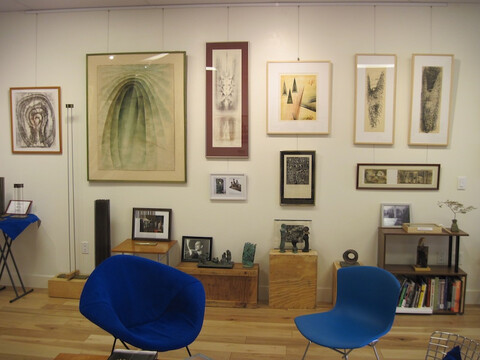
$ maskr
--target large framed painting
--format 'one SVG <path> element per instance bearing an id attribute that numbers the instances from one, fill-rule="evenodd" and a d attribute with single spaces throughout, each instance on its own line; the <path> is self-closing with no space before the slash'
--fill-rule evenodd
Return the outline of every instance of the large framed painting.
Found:
<path id="1" fill-rule="evenodd" d="M 206 43 L 206 157 L 248 158 L 248 42 L 224 42 L 220 43 Z"/>
<path id="2" fill-rule="evenodd" d="M 62 154 L 61 113 L 61 102 L 60 87 L 17 87 L 10 89 L 11 121 L 11 145 L 12 153 L 37 154 Z"/>
<path id="3" fill-rule="evenodd" d="M 280 191 L 281 205 L 294 204 L 299 204 L 314 205 L 315 201 L 315 151 L 281 151 L 280 162 Z"/>
<path id="4" fill-rule="evenodd" d="M 447 146 L 449 141 L 450 114 L 451 96 L 453 79 L 454 55 L 434 55 L 412 54 L 412 82 L 411 111 L 409 137 L 409 145 L 420 145 Z"/>
<path id="5" fill-rule="evenodd" d="M 301 61 L 297 62 L 267 62 L 267 133 L 272 135 L 293 134 L 329 134 L 330 130 L 331 102 L 331 63 L 327 61 L 318 61 L 306 62 Z"/>
<path id="6" fill-rule="evenodd" d="M 103 54 L 87 54 L 88 146 L 88 180 L 101 181 L 186 182 L 186 147 L 185 143 L 186 111 L 185 93 L 186 89 L 186 52 L 173 52 L 125 53 Z"/>
<path id="7" fill-rule="evenodd" d="M 394 137 L 395 101 L 396 77 L 396 55 L 382 55 L 356 54 L 355 113 L 355 144 L 394 144 Z"/>

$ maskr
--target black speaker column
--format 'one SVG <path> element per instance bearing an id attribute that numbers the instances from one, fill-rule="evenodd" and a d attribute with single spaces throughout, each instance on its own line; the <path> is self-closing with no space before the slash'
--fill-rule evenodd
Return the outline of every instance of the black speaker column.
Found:
<path id="1" fill-rule="evenodd" d="M 0 215 L 4 214 L 5 210 L 5 187 L 4 178 L 2 177 L 0 177 Z"/>
<path id="2" fill-rule="evenodd" d="M 100 199 L 95 201 L 95 266 L 98 266 L 100 263 L 111 255 L 110 223 L 110 205 L 109 200 Z"/>

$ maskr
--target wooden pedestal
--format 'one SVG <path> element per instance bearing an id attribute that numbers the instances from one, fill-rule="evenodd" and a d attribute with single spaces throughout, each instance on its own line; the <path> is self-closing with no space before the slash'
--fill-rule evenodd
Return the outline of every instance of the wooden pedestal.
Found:
<path id="1" fill-rule="evenodd" d="M 269 256 L 269 263 L 270 267 L 269 276 L 269 306 L 275 308 L 280 308 L 311 309 L 316 307 L 317 281 L 317 260 L 318 256 L 317 251 L 313 250 L 307 253 L 299 252 L 294 254 L 290 251 L 281 254 L 278 250 L 271 250 Z"/>
<path id="2" fill-rule="evenodd" d="M 71 279 L 59 277 L 59 275 L 53 278 L 48 280 L 48 295 L 51 297 L 65 298 L 74 299 L 79 299 L 87 279 L 79 279 L 73 278 Z"/>
<path id="3" fill-rule="evenodd" d="M 258 299 L 258 287 L 259 265 L 255 263 L 252 268 L 244 268 L 241 263 L 236 263 L 232 269 L 218 268 L 198 268 L 196 262 L 181 262 L 176 268 L 193 276 L 201 281 L 204 287 L 206 294 L 206 306 L 213 306 L 236 307 L 256 307 Z"/>

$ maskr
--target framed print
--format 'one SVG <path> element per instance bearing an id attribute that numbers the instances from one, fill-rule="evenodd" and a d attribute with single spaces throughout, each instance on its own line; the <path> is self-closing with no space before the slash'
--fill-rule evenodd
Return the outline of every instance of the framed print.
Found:
<path id="1" fill-rule="evenodd" d="M 5 212 L 5 214 L 16 215 L 27 215 L 30 211 L 32 205 L 32 201 L 26 200 L 10 200 L 10 201 Z"/>
<path id="2" fill-rule="evenodd" d="M 149 240 L 170 241 L 171 233 L 171 221 L 172 209 L 141 208 L 133 208 L 132 229 L 132 240 Z"/>
<path id="3" fill-rule="evenodd" d="M 11 123 L 11 143 L 12 153 L 39 154 L 62 154 L 61 111 L 61 102 L 60 87 L 19 87 L 10 89 Z"/>
<path id="4" fill-rule="evenodd" d="M 411 208 L 411 204 L 381 204 L 381 227 L 402 227 L 403 223 L 408 223 L 412 222 Z"/>
<path id="5" fill-rule="evenodd" d="M 306 204 L 313 205 L 315 202 L 315 151 L 281 151 L 280 158 L 280 182 L 281 204 Z"/>
<path id="6" fill-rule="evenodd" d="M 223 42 L 221 43 L 206 43 L 206 50 L 206 157 L 248 158 L 248 42 Z"/>
<path id="7" fill-rule="evenodd" d="M 409 145 L 422 145 L 447 146 L 449 141 L 450 114 L 451 94 L 453 81 L 454 55 L 433 55 L 413 54 L 412 59 L 412 86 L 411 109 L 409 136 Z"/>
<path id="8" fill-rule="evenodd" d="M 329 134 L 330 130 L 331 100 L 331 63 L 327 61 L 302 62 L 267 62 L 267 133 L 272 135 L 279 134 Z"/>
<path id="9" fill-rule="evenodd" d="M 292 239 L 298 241 L 297 248 L 299 249 L 303 249 L 305 245 L 304 242 L 304 236 L 307 232 L 311 239 L 312 220 L 303 220 L 281 219 L 274 219 L 274 230 L 273 245 L 272 245 L 274 249 L 279 249 L 282 240 L 282 236 L 284 237 L 285 249 L 293 249 Z"/>
<path id="10" fill-rule="evenodd" d="M 213 237 L 184 236 L 182 238 L 182 256 L 181 260 L 189 262 L 199 262 L 200 257 L 204 256 L 206 261 L 212 261 L 212 247 Z"/>
<path id="11" fill-rule="evenodd" d="M 210 200 L 247 200 L 247 179 L 246 175 L 242 174 L 210 174 Z"/>
<path id="12" fill-rule="evenodd" d="M 186 182 L 186 134 L 185 130 L 186 52 L 154 52 L 144 53 L 87 54 L 87 99 L 88 181 L 134 181 L 157 182 Z"/>
<path id="13" fill-rule="evenodd" d="M 440 178 L 440 164 L 357 164 L 357 178 L 356 189 L 378 189 L 401 190 L 438 190 Z"/>
<path id="14" fill-rule="evenodd" d="M 355 135 L 354 144 L 394 144 L 394 136 L 395 102 L 396 78 L 396 55 L 382 55 L 356 54 L 356 61 L 355 104 Z"/>

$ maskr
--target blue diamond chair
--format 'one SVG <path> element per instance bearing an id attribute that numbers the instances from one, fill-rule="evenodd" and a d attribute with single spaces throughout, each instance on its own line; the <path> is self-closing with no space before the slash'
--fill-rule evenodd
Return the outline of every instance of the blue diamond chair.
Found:
<path id="1" fill-rule="evenodd" d="M 348 359 L 348 355 L 352 350 L 369 345 L 373 347 L 377 360 L 379 359 L 375 345 L 380 338 L 389 332 L 393 324 L 400 288 L 399 281 L 388 271 L 376 267 L 366 266 L 353 266 L 339 269 L 337 275 L 337 299 L 334 308 L 326 312 L 303 315 L 295 318 L 295 323 L 299 331 L 308 341 L 307 347 L 302 358 L 304 360 L 311 343 L 326 347 L 341 353 L 343 359 Z"/>
<path id="2" fill-rule="evenodd" d="M 195 278 L 172 267 L 145 258 L 129 255 L 115 255 L 105 260 L 96 267 L 86 282 L 80 298 L 79 310 L 85 317 L 114 337 L 112 353 L 118 338 L 128 349 L 128 344 L 139 349 L 163 352 L 186 347 L 190 357 L 188 346 L 194 341 L 200 332 L 203 324 L 205 307 L 205 291 L 200 281 Z"/>

